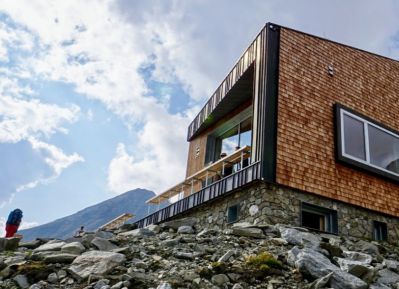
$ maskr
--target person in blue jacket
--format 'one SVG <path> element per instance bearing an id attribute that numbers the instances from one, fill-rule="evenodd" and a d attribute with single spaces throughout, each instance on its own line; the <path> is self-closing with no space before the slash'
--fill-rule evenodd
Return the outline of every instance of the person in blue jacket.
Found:
<path id="1" fill-rule="evenodd" d="M 14 235 L 17 231 L 21 222 L 23 215 L 22 211 L 20 209 L 16 209 L 9 213 L 9 215 L 6 224 L 6 238 L 11 237 L 15 236 Z"/>

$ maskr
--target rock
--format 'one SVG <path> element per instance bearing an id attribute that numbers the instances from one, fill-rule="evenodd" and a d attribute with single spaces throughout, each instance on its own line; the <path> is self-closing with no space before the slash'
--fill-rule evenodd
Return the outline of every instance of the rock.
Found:
<path id="1" fill-rule="evenodd" d="M 387 285 L 391 285 L 395 283 L 399 282 L 399 275 L 393 272 L 388 269 L 384 269 L 377 272 L 378 280 L 377 278 L 377 283 Z"/>
<path id="2" fill-rule="evenodd" d="M 399 266 L 399 262 L 394 260 L 387 260 L 386 258 L 383 262 L 383 265 L 387 267 L 387 269 L 389 269 L 390 270 L 398 273 Z"/>
<path id="3" fill-rule="evenodd" d="M 33 253 L 30 257 L 29 259 L 33 261 L 42 261 L 46 256 L 54 254 L 54 252 L 50 251 L 44 251 L 42 252 L 33 252 Z"/>
<path id="4" fill-rule="evenodd" d="M 231 250 L 227 251 L 221 258 L 219 258 L 218 262 L 227 262 L 234 254 L 235 256 L 235 250 Z"/>
<path id="5" fill-rule="evenodd" d="M 197 219 L 193 217 L 187 217 L 189 218 L 185 218 L 173 220 L 160 224 L 161 228 L 171 228 L 175 230 L 182 226 L 190 226 L 192 227 L 196 225 L 197 223 Z"/>
<path id="6" fill-rule="evenodd" d="M 283 246 L 288 244 L 288 243 L 285 239 L 281 238 L 270 238 L 272 239 L 268 240 L 269 243 L 277 246 Z"/>
<path id="7" fill-rule="evenodd" d="M 13 251 L 17 249 L 19 245 L 20 238 L 14 237 L 10 238 L 0 238 L 0 252 L 5 251 Z"/>
<path id="8" fill-rule="evenodd" d="M 105 239 L 110 239 L 114 237 L 114 234 L 111 232 L 101 230 L 94 232 L 95 237 L 97 237 Z"/>
<path id="9" fill-rule="evenodd" d="M 80 239 L 80 241 L 85 247 L 86 248 L 90 248 L 91 242 L 91 241 L 97 236 L 93 233 L 86 232 Z"/>
<path id="10" fill-rule="evenodd" d="M 198 274 L 192 271 L 185 271 L 183 275 L 183 279 L 186 281 L 192 281 L 200 277 Z"/>
<path id="11" fill-rule="evenodd" d="M 124 282 L 123 281 L 119 281 L 121 282 L 118 282 L 112 286 L 111 287 L 110 289 L 120 289 L 124 286 Z"/>
<path id="12" fill-rule="evenodd" d="M 84 253 L 76 258 L 68 269 L 70 273 L 80 280 L 81 279 L 85 279 L 92 275 L 101 275 L 107 273 L 111 270 L 116 266 L 124 262 L 126 258 L 123 254 L 110 252 L 106 251 L 90 251 Z"/>
<path id="13" fill-rule="evenodd" d="M 310 284 L 309 285 L 307 288 L 310 289 L 321 289 L 325 287 L 329 281 L 333 273 L 334 272 L 331 272 L 326 275 L 317 279 Z"/>
<path id="14" fill-rule="evenodd" d="M 325 242 L 321 242 L 319 246 L 323 249 L 327 251 L 331 257 L 343 257 L 343 250 L 338 246 L 334 245 L 330 243 Z"/>
<path id="15" fill-rule="evenodd" d="M 146 228 L 139 228 L 134 230 L 125 232 L 118 234 L 121 236 L 131 237 L 148 236 L 152 236 L 156 235 L 155 233 Z"/>
<path id="16" fill-rule="evenodd" d="M 18 285 L 20 288 L 24 289 L 29 287 L 30 285 L 26 276 L 24 275 L 16 275 L 13 279 Z"/>
<path id="17" fill-rule="evenodd" d="M 19 247 L 21 247 L 29 249 L 35 249 L 44 243 L 39 239 L 37 239 L 29 242 L 23 242 L 19 244 Z"/>
<path id="18" fill-rule="evenodd" d="M 232 289 L 244 289 L 244 288 L 241 284 L 237 283 L 233 285 Z"/>
<path id="19" fill-rule="evenodd" d="M 64 270 L 59 270 L 57 273 L 57 275 L 58 279 L 62 279 L 66 277 L 67 276 L 67 272 Z"/>
<path id="20" fill-rule="evenodd" d="M 54 254 L 50 254 L 44 257 L 43 260 L 46 263 L 66 263 L 68 264 L 73 262 L 78 255 L 66 253 L 58 253 Z"/>
<path id="21" fill-rule="evenodd" d="M 334 258 L 342 270 L 347 272 L 362 279 L 364 276 L 368 275 L 373 272 L 373 268 L 370 264 L 373 258 L 369 255 L 364 253 L 349 251 L 344 251 L 343 254 L 346 258 L 340 258 L 336 257 Z"/>
<path id="22" fill-rule="evenodd" d="M 320 237 L 314 234 L 308 232 L 304 232 L 296 229 L 283 227 L 279 227 L 280 231 L 281 237 L 285 240 L 290 244 L 295 245 L 301 245 L 306 247 L 315 248 L 319 247 L 321 239 Z"/>
<path id="23" fill-rule="evenodd" d="M 162 246 L 171 247 L 177 246 L 179 244 L 180 240 L 179 238 L 174 238 L 176 239 L 170 239 L 161 241 L 161 243 L 160 243 Z"/>
<path id="24" fill-rule="evenodd" d="M 94 289 L 102 289 L 103 287 L 108 285 L 110 281 L 107 279 L 101 279 L 99 280 L 98 280 L 94 286 Z M 109 286 L 108 287 L 109 289 Z"/>
<path id="25" fill-rule="evenodd" d="M 71 243 L 65 244 L 65 245 L 61 247 L 61 252 L 66 253 L 68 253 L 78 255 L 85 251 L 85 247 L 79 242 L 73 242 Z"/>
<path id="26" fill-rule="evenodd" d="M 178 251 L 173 254 L 173 256 L 179 259 L 192 260 L 194 260 L 195 256 L 193 253 L 187 252 L 182 252 Z"/>
<path id="27" fill-rule="evenodd" d="M 33 252 L 37 252 L 52 251 L 60 251 L 63 246 L 67 244 L 66 243 L 62 241 L 57 241 L 53 242 L 51 241 L 47 243 L 42 245 L 37 248 L 33 250 Z"/>
<path id="28" fill-rule="evenodd" d="M 327 257 L 311 248 L 307 248 L 301 249 L 295 247 L 289 251 L 288 254 L 289 263 L 293 263 L 298 270 L 303 274 L 309 276 L 316 279 L 323 277 L 332 271 L 333 273 L 330 280 L 330 286 L 336 289 L 364 289 L 368 287 L 367 283 L 356 277 L 346 272 L 342 271 L 330 261 Z"/>
<path id="29" fill-rule="evenodd" d="M 23 255 L 16 255 L 18 256 L 9 257 L 4 260 L 4 263 L 8 266 L 17 265 L 21 265 L 26 263 L 25 256 Z"/>
<path id="30" fill-rule="evenodd" d="M 58 282 L 58 277 L 56 273 L 52 273 L 50 274 L 49 274 L 47 279 L 48 281 L 49 282 L 54 284 Z"/>
<path id="31" fill-rule="evenodd" d="M 258 228 L 237 227 L 233 227 L 232 232 L 233 235 L 247 237 L 260 238 L 264 238 L 265 236 L 262 230 Z"/>
<path id="32" fill-rule="evenodd" d="M 221 286 L 229 282 L 229 277 L 228 279 L 227 275 L 223 274 L 220 274 L 212 276 L 211 281 L 211 282 L 217 286 Z"/>
<path id="33" fill-rule="evenodd" d="M 158 225 L 152 224 L 146 227 L 145 228 L 155 233 L 156 234 L 160 233 L 161 229 L 162 228 Z"/>
<path id="34" fill-rule="evenodd" d="M 377 246 L 376 245 L 369 242 L 363 240 L 359 240 L 354 246 L 354 249 L 355 247 L 357 251 L 364 252 L 373 255 L 379 255 L 379 250 Z"/>
<path id="35" fill-rule="evenodd" d="M 156 288 L 158 289 L 172 289 L 172 286 L 168 283 L 163 283 Z"/>
<path id="36" fill-rule="evenodd" d="M 119 247 L 115 245 L 106 239 L 98 237 L 95 237 L 91 242 L 91 244 L 95 246 L 97 248 L 102 251 L 109 251 L 114 250 L 119 248 Z"/>
<path id="37" fill-rule="evenodd" d="M 194 228 L 193 230 L 192 226 L 180 226 L 177 231 L 177 233 L 182 234 L 193 234 L 194 232 Z"/>
<path id="38" fill-rule="evenodd" d="M 391 289 L 394 287 L 389 287 L 383 284 L 374 283 L 376 284 L 372 284 L 369 288 L 370 289 Z"/>

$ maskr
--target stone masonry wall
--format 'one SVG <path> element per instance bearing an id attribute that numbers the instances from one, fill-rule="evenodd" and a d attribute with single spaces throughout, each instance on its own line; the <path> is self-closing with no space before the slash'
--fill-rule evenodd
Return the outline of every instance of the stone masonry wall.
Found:
<path id="1" fill-rule="evenodd" d="M 338 230 L 340 235 L 372 239 L 373 220 L 387 223 L 388 231 L 388 240 L 390 243 L 399 241 L 399 219 L 394 217 L 387 216 L 365 209 L 311 194 L 305 193 L 291 189 L 274 185 L 258 182 L 220 199 L 191 210 L 178 217 L 196 217 L 202 226 L 219 230 L 230 227 L 232 225 L 227 223 L 227 211 L 229 207 L 234 205 L 239 204 L 239 211 L 238 222 L 243 222 L 276 224 L 279 223 L 300 226 L 300 215 L 301 201 L 331 209 L 336 210 L 338 215 Z"/>

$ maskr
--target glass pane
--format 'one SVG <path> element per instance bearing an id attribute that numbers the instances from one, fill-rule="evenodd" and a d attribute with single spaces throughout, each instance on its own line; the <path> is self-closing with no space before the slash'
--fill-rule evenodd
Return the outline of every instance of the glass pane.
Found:
<path id="1" fill-rule="evenodd" d="M 252 132 L 251 130 L 252 126 L 252 119 L 250 118 L 248 118 L 241 123 L 240 134 L 240 143 L 239 145 L 240 147 L 251 146 Z"/>
<path id="2" fill-rule="evenodd" d="M 373 126 L 369 125 L 368 127 L 369 133 L 370 160 L 371 163 L 375 165 L 388 170 L 399 174 L 399 139 Z"/>
<path id="3" fill-rule="evenodd" d="M 344 148 L 345 154 L 364 160 L 366 160 L 365 151 L 365 144 L 364 131 L 363 122 L 362 122 L 344 114 L 344 142 L 345 146 Z"/>
<path id="4" fill-rule="evenodd" d="M 221 154 L 226 153 L 224 154 L 229 155 L 235 151 L 237 146 L 238 146 L 238 126 L 235 126 L 235 127 L 231 129 L 225 133 L 221 136 L 222 142 L 222 147 Z"/>

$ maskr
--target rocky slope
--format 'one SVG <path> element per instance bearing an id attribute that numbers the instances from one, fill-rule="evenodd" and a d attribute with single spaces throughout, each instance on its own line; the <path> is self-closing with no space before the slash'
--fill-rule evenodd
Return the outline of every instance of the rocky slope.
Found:
<path id="1" fill-rule="evenodd" d="M 139 219 L 143 217 L 147 214 L 147 206 L 144 201 L 146 201 L 155 195 L 154 192 L 143 189 L 136 189 L 124 193 L 115 197 L 84 209 L 76 213 L 49 223 L 17 232 L 24 236 L 24 240 L 32 240 L 38 237 L 44 237 L 59 238 L 63 239 L 72 236 L 81 225 L 85 226 L 86 230 L 93 230 L 124 213 L 131 213 L 135 215 L 135 219 Z"/>
<path id="2" fill-rule="evenodd" d="M 0 239 L 0 277 L 0 288 L 54 289 L 58 288 L 79 289 L 116 289 L 149 288 L 165 289 L 178 288 L 216 288 L 251 289 L 299 288 L 372 289 L 399 288 L 399 264 L 398 260 L 399 248 L 391 245 L 310 232 L 303 228 L 294 228 L 281 225 L 254 225 L 242 223 L 222 232 L 203 230 L 196 226 L 196 219 L 185 219 L 133 230 L 126 225 L 118 231 L 88 233 L 80 239 L 56 240 L 46 240 L 40 239 L 27 243 L 18 244 L 18 239 Z"/>

